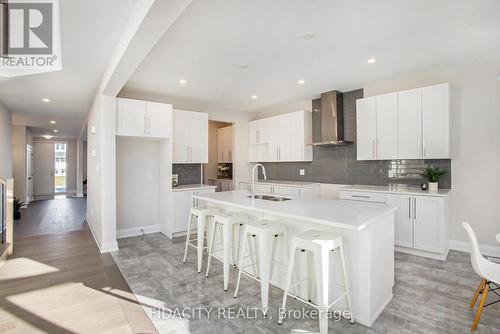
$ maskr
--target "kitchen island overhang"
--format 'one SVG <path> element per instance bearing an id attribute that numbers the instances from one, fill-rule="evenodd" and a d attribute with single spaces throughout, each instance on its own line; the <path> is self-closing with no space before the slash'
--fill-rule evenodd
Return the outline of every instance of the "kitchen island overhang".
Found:
<path id="1" fill-rule="evenodd" d="M 249 198 L 247 191 L 239 191 L 199 194 L 192 195 L 200 203 L 232 211 L 240 211 L 257 220 L 265 219 L 278 221 L 287 225 L 287 237 L 311 229 L 315 229 L 331 231 L 343 236 L 346 256 L 347 273 L 350 283 L 354 317 L 354 321 L 370 327 L 392 299 L 392 291 L 394 284 L 394 216 L 396 208 L 380 204 L 312 198 L 302 198 L 278 202 Z M 281 288 L 283 284 L 285 268 L 276 268 L 271 278 L 271 284 Z M 335 256 L 330 272 L 336 283 L 341 282 L 342 273 L 339 261 Z M 278 248 L 275 259 L 279 262 L 287 263 L 288 251 L 285 241 Z M 313 275 L 315 269 L 304 266 L 306 261 L 298 261 L 300 267 L 303 263 L 304 267 L 297 270 L 297 281 L 305 279 L 308 272 Z M 331 301 L 341 294 L 342 288 L 331 284 Z M 306 282 L 299 287 L 298 295 L 305 298 L 308 290 Z M 336 305 L 335 310 L 344 310 L 346 306 L 344 302 Z M 278 307 L 280 301 L 275 300 L 270 303 L 271 307 Z M 312 296 L 313 303 L 316 296 Z"/>

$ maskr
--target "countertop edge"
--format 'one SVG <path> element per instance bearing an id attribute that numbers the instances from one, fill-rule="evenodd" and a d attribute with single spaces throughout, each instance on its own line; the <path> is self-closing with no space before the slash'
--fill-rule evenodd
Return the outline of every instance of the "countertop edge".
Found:
<path id="1" fill-rule="evenodd" d="M 345 186 L 341 188 L 340 187 L 340 191 L 344 190 L 347 191 L 371 192 L 379 193 L 392 194 L 405 194 L 421 196 L 444 197 L 450 196 L 451 189 L 444 189 L 448 193 L 439 193 L 419 191 L 403 190 L 371 189 L 367 188 L 363 188 L 363 186 Z"/>

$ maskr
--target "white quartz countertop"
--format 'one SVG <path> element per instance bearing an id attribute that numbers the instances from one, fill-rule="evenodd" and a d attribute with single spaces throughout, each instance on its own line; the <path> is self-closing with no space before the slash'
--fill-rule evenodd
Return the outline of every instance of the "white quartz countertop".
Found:
<path id="1" fill-rule="evenodd" d="M 174 192 L 183 191 L 190 191 L 208 189 L 214 189 L 217 187 L 216 186 L 200 184 L 188 184 L 186 185 L 179 185 L 176 187 L 172 187 L 172 191 Z"/>
<path id="2" fill-rule="evenodd" d="M 446 196 L 450 193 L 451 189 L 440 189 L 436 192 L 426 190 L 422 190 L 420 187 L 401 185 L 378 186 L 362 185 L 353 185 L 351 186 L 346 186 L 341 188 L 341 190 L 354 191 L 374 192 L 389 193 L 401 193 L 405 194 L 418 195 L 439 196 L 441 197 Z"/>
<path id="3" fill-rule="evenodd" d="M 304 186 L 319 185 L 319 183 L 309 182 L 294 181 L 282 180 L 256 180 L 256 184 L 280 185 L 289 186 L 303 187 Z M 251 183 L 251 181 L 243 181 L 241 182 L 247 183 Z"/>
<path id="4" fill-rule="evenodd" d="M 396 207 L 389 207 L 384 204 L 360 202 L 335 200 L 316 198 L 301 198 L 280 202 L 248 198 L 249 194 L 247 191 L 237 190 L 237 191 L 197 194 L 192 197 L 219 205 L 225 205 L 237 208 L 259 212 L 279 217 L 336 227 L 357 231 L 363 229 L 383 216 L 395 211 Z"/>

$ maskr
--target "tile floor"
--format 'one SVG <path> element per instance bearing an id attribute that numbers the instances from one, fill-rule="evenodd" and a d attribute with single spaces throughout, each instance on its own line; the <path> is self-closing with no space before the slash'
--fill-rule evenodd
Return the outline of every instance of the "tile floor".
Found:
<path id="1" fill-rule="evenodd" d="M 184 245 L 183 240 L 171 241 L 160 233 L 118 240 L 120 250 L 112 255 L 132 290 L 143 305 L 161 333 L 313 333 L 318 331 L 317 319 L 286 320 L 281 326 L 276 323 L 278 309 L 282 296 L 281 289 L 270 288 L 271 311 L 268 318 L 254 317 L 252 310 L 260 304 L 259 284 L 243 275 L 239 298 L 232 298 L 236 279 L 236 270 L 232 271 L 228 293 L 222 290 L 222 265 L 214 260 L 213 272 L 208 279 L 196 271 L 195 252 L 191 251 L 187 264 L 182 263 Z M 394 299 L 370 329 L 359 324 L 350 325 L 346 320 L 328 322 L 333 333 L 469 333 L 474 314 L 467 307 L 479 280 L 472 270 L 468 254 L 457 252 L 450 252 L 448 260 L 443 262 L 400 253 L 396 253 Z M 500 303 L 485 309 L 477 333 L 500 333 Z M 236 319 L 226 319 L 216 313 L 218 308 L 225 308 L 226 312 L 240 307 L 250 308 L 250 312 Z M 208 318 L 205 312 L 199 313 L 185 310 L 183 318 L 180 310 L 193 307 L 215 308 Z M 287 307 L 300 310 L 306 305 L 290 298 Z M 164 307 L 168 310 L 163 313 L 158 312 L 158 307 Z"/>

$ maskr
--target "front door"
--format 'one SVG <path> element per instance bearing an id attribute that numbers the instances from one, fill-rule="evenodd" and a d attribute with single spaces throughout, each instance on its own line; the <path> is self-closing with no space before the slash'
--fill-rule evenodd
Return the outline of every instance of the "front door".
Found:
<path id="1" fill-rule="evenodd" d="M 33 196 L 38 199 L 45 199 L 54 198 L 54 192 L 55 188 L 54 183 L 54 165 L 55 159 L 54 155 L 55 149 L 54 143 L 38 142 L 34 143 L 33 166 L 34 166 L 33 171 Z"/>
<path id="2" fill-rule="evenodd" d="M 27 186 L 26 203 L 28 204 L 32 201 L 33 197 L 33 149 L 31 145 L 27 145 L 27 155 L 26 160 L 27 164 L 26 169 L 27 167 L 27 175 L 26 173 L 27 181 Z"/>

